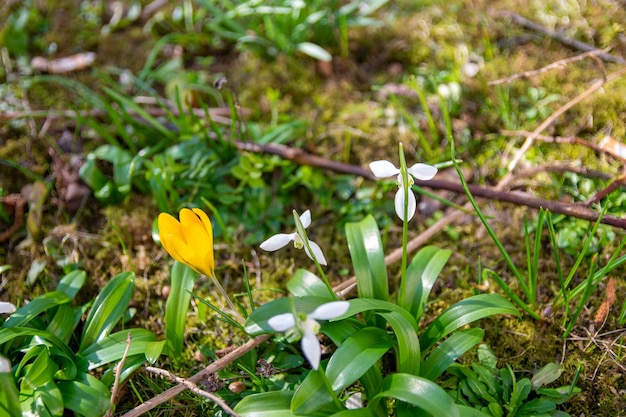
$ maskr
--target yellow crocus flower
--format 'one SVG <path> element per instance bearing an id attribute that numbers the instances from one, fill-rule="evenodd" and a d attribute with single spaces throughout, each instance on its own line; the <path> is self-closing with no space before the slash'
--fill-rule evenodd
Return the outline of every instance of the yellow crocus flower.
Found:
<path id="1" fill-rule="evenodd" d="M 215 279 L 214 267 L 213 234 L 211 222 L 205 212 L 197 208 L 191 209 L 183 208 L 179 214 L 180 221 L 165 212 L 158 215 L 158 225 L 161 242 L 166 251 L 176 260 L 190 267 L 197 272 Z"/>

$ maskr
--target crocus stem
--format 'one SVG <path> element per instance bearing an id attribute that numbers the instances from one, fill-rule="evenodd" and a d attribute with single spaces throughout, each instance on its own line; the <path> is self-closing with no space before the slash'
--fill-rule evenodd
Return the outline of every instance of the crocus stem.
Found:
<path id="1" fill-rule="evenodd" d="M 241 322 L 243 319 L 240 312 L 235 306 L 231 299 L 223 287 L 219 282 L 215 276 L 209 276 L 214 284 L 218 290 L 218 291 L 226 301 L 229 306 L 229 307 L 234 313 Z"/>

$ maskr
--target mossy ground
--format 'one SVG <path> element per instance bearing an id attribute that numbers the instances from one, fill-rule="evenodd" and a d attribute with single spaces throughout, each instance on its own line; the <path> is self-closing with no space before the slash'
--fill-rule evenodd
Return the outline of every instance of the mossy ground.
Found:
<path id="1" fill-rule="evenodd" d="M 530 2 L 526 9 L 506 0 L 495 2 L 452 2 L 428 5 L 400 0 L 383 11 L 384 26 L 351 31 L 350 56 L 336 59 L 330 75 L 323 75 L 312 60 L 282 58 L 270 63 L 248 53 L 216 56 L 213 66 L 228 77 L 243 106 L 252 110 L 254 119 L 267 120 L 272 109 L 280 116 L 305 119 L 311 123 L 301 145 L 316 154 L 362 166 L 375 159 L 397 160 L 397 141 L 404 141 L 408 153 L 420 159 L 425 156 L 397 105 L 376 96 L 376 89 L 386 83 L 404 83 L 414 74 L 444 81 L 450 72 L 463 82 L 464 95 L 453 113 L 454 137 L 460 140 L 460 156 L 473 171 L 473 181 L 493 184 L 505 173 L 504 163 L 524 140 L 498 134 L 503 129 L 532 131 L 550 114 L 617 66 L 588 59 L 538 76 L 497 87 L 488 86 L 487 81 L 538 68 L 576 53 L 558 42 L 516 26 L 495 13 L 497 9 L 515 11 L 534 18 L 539 23 L 597 47 L 615 46 L 615 54 L 623 53 L 626 12 L 617 2 L 602 0 L 583 7 L 578 2 Z M 619 269 L 617 301 L 601 330 L 591 324 L 596 310 L 604 298 L 604 282 L 594 293 L 568 340 L 562 340 L 561 310 L 544 321 L 501 319 L 484 320 L 487 341 L 501 361 L 526 376 L 548 362 L 562 362 L 565 370 L 560 382 L 569 384 L 579 364 L 584 367 L 578 384 L 582 392 L 563 407 L 573 415 L 617 416 L 626 409 L 626 373 L 623 354 L 624 332 L 616 322 L 626 289 Z M 110 277 L 126 269 L 137 273 L 134 307 L 138 310 L 133 323 L 161 334 L 169 259 L 151 239 L 152 222 L 158 211 L 151 197 L 135 193 L 121 205 L 101 208 L 93 199 L 77 214 L 69 214 L 53 202 L 59 192 L 52 187 L 40 226 L 44 236 L 54 235 L 62 244 L 62 255 L 72 256 L 91 278 L 79 301 L 85 302 L 92 298 Z M 97 34 L 101 20 L 92 27 L 81 24 L 69 2 L 57 1 L 54 10 L 41 9 L 52 25 L 43 43 L 56 42 L 60 55 L 89 50 L 98 51 L 98 64 L 139 71 L 155 40 L 134 24 L 105 38 Z M 469 216 L 429 242 L 452 251 L 453 255 L 434 294 L 433 311 L 477 291 L 479 262 L 510 280 L 504 261 L 476 219 Z M 243 259 L 260 300 L 269 299 L 307 258 L 292 249 L 275 256 L 236 244 L 216 243 L 217 274 L 227 280 L 226 286 L 236 292 L 242 290 Z M 54 288 L 61 273 L 57 258 L 45 252 L 39 240 L 25 245 L 25 229 L 0 246 L 0 263 L 13 265 L 2 277 L 0 296 L 18 303 Z M 619 78 L 566 113 L 543 133 L 567 136 L 576 134 L 594 142 L 607 133 L 620 140 L 626 130 L 626 78 Z M 52 173 L 48 148 L 54 147 L 63 130 L 76 128 L 73 121 L 55 119 L 43 138 L 35 139 L 43 120 L 37 120 L 35 133 L 23 124 L 0 125 L 0 158 L 11 160 L 44 179 Z M 186 376 L 203 365 L 194 354 L 198 351 L 219 349 L 242 340 L 214 319 L 202 320 L 197 306 L 190 315 L 188 345 L 177 371 Z M 611 158 L 579 145 L 536 143 L 527 156 L 529 166 L 566 161 L 616 175 L 624 168 Z M 526 262 L 522 231 L 524 216 L 534 218 L 534 211 L 509 205 L 483 202 L 496 230 L 517 265 L 523 268 Z M 328 274 L 335 283 L 350 275 L 351 267 L 343 232 L 331 226 L 340 220 L 330 214 L 321 219 L 314 239 L 334 257 Z M 72 106 L 72 97 L 61 90 L 40 86 L 28 91 L 33 109 L 64 109 Z M 129 407 L 165 389 L 163 381 L 144 375 L 135 376 L 120 408 Z M 541 295 L 537 312 L 548 306 L 558 288 L 553 258 L 547 245 L 539 279 Z M 428 130 L 421 105 L 414 96 L 400 99 L 430 141 L 437 141 L 435 160 L 449 159 L 447 141 Z M 544 175 L 519 181 L 527 191 L 540 191 L 545 198 L 561 198 L 558 177 Z M 159 412 L 165 415 L 195 415 L 207 408 L 187 393 Z M 30 179 L 13 168 L 0 164 L 0 184 L 5 194 L 18 192 Z M 472 54 L 485 59 L 478 76 L 464 80 L 457 72 Z M 46 268 L 31 288 L 24 285 L 32 261 L 44 261 Z M 389 249 L 399 246 L 401 233 L 391 217 L 385 241 Z M 430 219 L 419 216 L 411 225 L 411 237 L 423 231 Z M 625 233 L 616 230 L 616 239 L 602 248 L 598 258 L 605 259 Z M 199 282 L 196 289 L 203 298 L 213 295 L 209 284 Z M 97 88 L 97 79 L 87 75 L 70 75 Z M 544 105 L 540 98 L 556 93 L 558 100 Z M 575 283 L 582 279 L 590 263 L 586 259 Z M 563 257 L 566 272 L 575 260 Z M 98 140 L 84 144 L 85 150 L 94 149 Z M 531 90 L 541 88 L 544 96 L 534 97 Z M 438 118 L 437 105 L 428 109 Z M 399 266 L 390 266 L 392 277 Z"/>

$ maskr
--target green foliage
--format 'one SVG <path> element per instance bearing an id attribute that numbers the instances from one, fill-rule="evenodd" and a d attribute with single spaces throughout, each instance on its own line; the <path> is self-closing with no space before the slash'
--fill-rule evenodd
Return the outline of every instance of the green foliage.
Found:
<path id="1" fill-rule="evenodd" d="M 385 4 L 388 0 L 355 0 L 345 4 L 338 1 L 329 2 L 320 0 L 309 1 L 277 0 L 266 2 L 251 0 L 241 3 L 228 0 L 200 0 L 199 5 L 208 11 L 211 18 L 206 20 L 202 29 L 214 38 L 213 42 L 235 42 L 240 49 L 250 50 L 266 59 L 274 59 L 280 55 L 292 56 L 299 52 L 321 61 L 329 61 L 333 58 L 326 48 L 340 47 L 343 54 L 347 54 L 347 29 L 356 26 L 371 26 L 379 23 L 369 16 Z"/>
<path id="2" fill-rule="evenodd" d="M 86 280 L 86 272 L 76 270 L 61 278 L 56 290 L 42 295 L 16 311 L 0 325 L 0 354 L 14 364 L 10 374 L 0 374 L 0 383 L 2 387 L 0 398 L 0 409 L 9 410 L 9 415 L 14 415 L 14 392 L 18 394 L 21 413 L 44 416 L 62 416 L 65 410 L 86 416 L 103 415 L 109 407 L 110 392 L 114 379 L 114 365 L 124 357 L 129 338 L 130 347 L 120 375 L 122 381 L 147 360 L 153 361 L 160 355 L 164 342 L 158 342 L 152 333 L 143 329 L 113 332 L 128 309 L 134 286 L 134 275 L 126 272 L 113 277 L 94 301 L 86 306 L 72 306 L 72 301 Z M 108 365 L 100 379 L 95 378 L 89 371 Z M 80 323 L 84 312 L 88 316 Z"/>
<path id="3" fill-rule="evenodd" d="M 425 247 L 415 255 L 406 278 L 413 284 L 408 287 L 413 298 L 412 303 L 390 302 L 384 253 L 377 224 L 371 216 L 359 222 L 346 225 L 350 251 L 357 278 L 359 297 L 349 300 L 349 308 L 343 315 L 321 324 L 321 331 L 338 347 L 328 361 L 323 361 L 320 369 L 304 373 L 302 379 L 293 386 L 293 394 L 278 394 L 272 391 L 256 394 L 241 401 L 234 410 L 243 416 L 254 416 L 273 411 L 284 416 L 311 415 L 350 415 L 356 412 L 347 410 L 343 402 L 345 390 L 357 383 L 363 387 L 363 400 L 369 403 L 360 415 L 387 416 L 387 407 L 392 403 L 398 414 L 421 412 L 439 416 L 460 416 L 461 412 L 442 388 L 433 381 L 444 373 L 461 356 L 481 341 L 484 332 L 479 329 L 463 329 L 466 325 L 496 314 L 508 314 L 519 316 L 517 308 L 497 294 L 484 294 L 462 300 L 448 308 L 423 330 L 417 326 L 432 287 L 451 253 L 434 247 Z M 306 315 L 333 299 L 326 291 L 324 282 L 309 272 L 300 272 L 287 284 L 293 296 L 272 301 L 256 309 L 247 319 L 246 331 L 252 335 L 274 331 L 268 320 L 290 310 L 296 315 Z M 393 358 L 393 366 L 385 357 Z M 257 406 L 251 407 L 252 398 Z M 396 401 L 389 404 L 388 398 Z"/>
<path id="4" fill-rule="evenodd" d="M 510 366 L 496 368 L 497 360 L 492 351 L 485 345 L 480 345 L 478 352 L 479 362 L 473 362 L 470 368 L 455 363 L 447 369 L 449 373 L 456 377 L 447 381 L 451 389 L 450 393 L 458 403 L 480 410 L 485 416 L 496 417 L 530 417 L 569 416 L 569 414 L 556 410 L 557 405 L 564 403 L 581 390 L 575 387 L 575 381 L 571 385 L 548 389 L 547 385 L 557 380 L 561 374 L 561 367 L 555 363 L 549 363 L 535 373 L 532 379 L 526 378 L 517 379 Z"/>

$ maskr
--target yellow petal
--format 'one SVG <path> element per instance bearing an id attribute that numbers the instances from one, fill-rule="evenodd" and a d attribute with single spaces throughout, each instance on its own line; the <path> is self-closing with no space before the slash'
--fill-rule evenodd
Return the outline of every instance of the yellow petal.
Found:
<path id="1" fill-rule="evenodd" d="M 158 222 L 159 234 L 161 242 L 166 251 L 172 255 L 174 248 L 172 241 L 172 236 L 180 240 L 184 240 L 181 229 L 180 223 L 172 216 L 166 213 L 161 213 L 158 217 Z"/>

